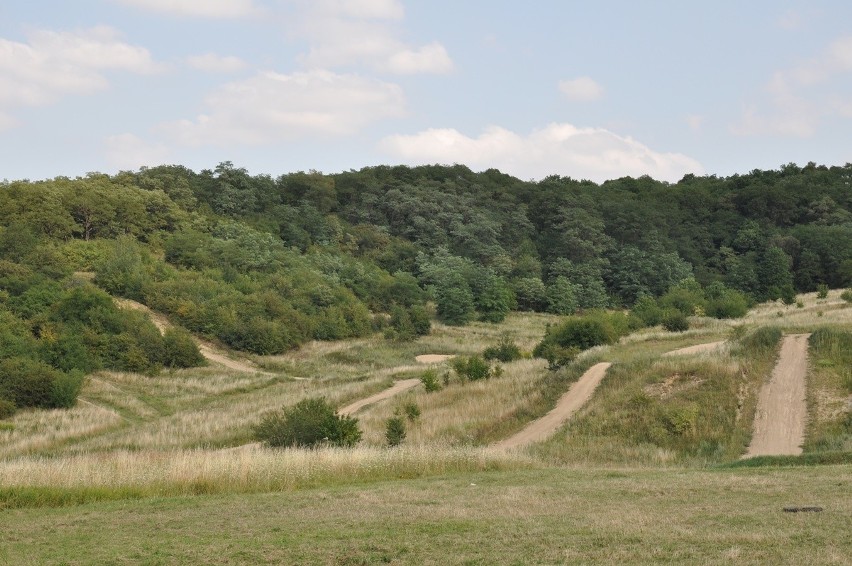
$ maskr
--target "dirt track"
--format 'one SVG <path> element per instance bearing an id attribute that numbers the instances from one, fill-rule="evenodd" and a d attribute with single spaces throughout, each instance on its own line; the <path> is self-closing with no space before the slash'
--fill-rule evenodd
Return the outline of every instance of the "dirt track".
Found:
<path id="1" fill-rule="evenodd" d="M 805 395 L 805 381 L 807 369 L 807 360 L 808 334 L 786 335 L 782 344 L 780 356 L 769 381 L 760 390 L 751 443 L 744 457 L 767 455 L 794 455 L 801 454 L 807 413 Z"/>
<path id="2" fill-rule="evenodd" d="M 498 448 L 513 448 L 523 446 L 543 440 L 550 436 L 581 407 L 589 400 L 611 364 L 607 362 L 602 362 L 593 366 L 580 377 L 559 400 L 555 408 L 539 419 L 531 423 L 513 436 L 498 442 L 494 446 Z"/>
<path id="3" fill-rule="evenodd" d="M 718 342 L 705 343 L 678 349 L 664 353 L 663 356 L 668 356 L 691 355 L 713 351 L 714 351 L 721 347 L 726 342 L 722 341 L 716 341 Z"/>
<path id="4" fill-rule="evenodd" d="M 395 382 L 391 387 L 377 394 L 357 401 L 338 410 L 338 414 L 343 415 L 349 415 L 368 405 L 387 399 L 414 387 L 420 383 L 420 379 L 413 378 Z"/>
<path id="5" fill-rule="evenodd" d="M 236 371 L 251 373 L 257 373 L 270 376 L 275 375 L 261 370 L 247 362 L 232 359 L 220 352 L 211 344 L 195 337 L 193 337 L 203 357 L 208 360 Z M 145 305 L 129 299 L 115 298 L 114 300 L 119 307 L 131 309 L 146 313 L 154 325 L 163 333 L 172 326 L 166 317 L 153 311 Z"/>

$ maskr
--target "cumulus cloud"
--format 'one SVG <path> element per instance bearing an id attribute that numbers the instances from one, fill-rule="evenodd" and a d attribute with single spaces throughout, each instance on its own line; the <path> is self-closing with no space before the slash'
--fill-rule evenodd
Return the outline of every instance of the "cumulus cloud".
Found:
<path id="1" fill-rule="evenodd" d="M 434 163 L 462 163 L 475 168 L 496 168 L 521 178 L 539 179 L 552 174 L 558 174 L 580 179 L 590 179 L 598 182 L 627 175 L 634 176 L 649 175 L 659 180 L 676 181 L 687 173 L 702 174 L 704 170 L 699 162 L 682 154 L 657 152 L 637 141 L 600 128 L 580 128 L 564 123 L 552 123 L 525 136 L 499 127 L 491 127 L 475 138 L 468 137 L 454 129 L 431 129 L 412 135 L 396 135 L 385 138 L 381 143 L 382 149 L 412 165 Z"/>
<path id="2" fill-rule="evenodd" d="M 265 72 L 245 80 L 227 83 L 216 90 L 205 99 L 206 112 L 193 120 L 184 120 L 163 125 L 161 129 L 166 135 L 185 145 L 252 145 L 296 139 L 306 136 L 332 137 L 350 135 L 367 125 L 378 120 L 402 116 L 405 110 L 405 100 L 401 89 L 396 85 L 356 75 L 317 71 L 288 74 Z"/>
<path id="3" fill-rule="evenodd" d="M 199 17 L 224 19 L 245 17 L 257 13 L 258 9 L 252 0 L 113 0 L 118 3 L 158 12 L 166 13 L 179 16 Z"/>
<path id="4" fill-rule="evenodd" d="M 36 31 L 29 35 L 27 44 L 0 38 L 0 106 L 36 106 L 50 103 L 67 94 L 88 94 L 107 88 L 108 81 L 104 73 L 108 71 L 123 71 L 145 74 L 157 72 L 163 68 L 154 62 L 146 49 L 123 42 L 115 30 L 108 27 L 98 27 L 76 32 Z"/>
<path id="5" fill-rule="evenodd" d="M 852 72 L 852 36 L 846 36 L 833 41 L 819 56 L 805 60 L 790 68 L 775 72 L 764 88 L 766 100 L 756 103 L 752 102 L 745 105 L 741 119 L 730 127 L 732 133 L 743 136 L 756 135 L 773 135 L 797 137 L 809 137 L 815 134 L 821 121 L 834 117 L 847 117 L 844 110 L 852 102 L 852 98 L 837 83 L 840 76 Z"/>
<path id="6" fill-rule="evenodd" d="M 590 77 L 585 76 L 574 79 L 559 81 L 559 89 L 569 100 L 576 101 L 593 101 L 599 99 L 603 96 L 604 90 L 602 86 Z"/>
<path id="7" fill-rule="evenodd" d="M 436 41 L 422 46 L 411 46 L 397 37 L 404 12 L 402 5 L 397 0 L 301 0 L 296 3 L 300 7 L 296 34 L 309 42 L 309 50 L 299 58 L 303 65 L 309 68 L 333 68 L 351 65 L 365 65 L 371 69 L 398 74 L 433 73 L 437 74 L 451 72 L 455 66 L 445 47 Z"/>
<path id="8" fill-rule="evenodd" d="M 228 73 L 238 71 L 246 67 L 246 63 L 240 58 L 233 56 L 219 56 L 213 53 L 207 53 L 205 54 L 188 57 L 186 61 L 189 66 L 202 71 L 216 73 Z"/>
<path id="9" fill-rule="evenodd" d="M 107 158 L 114 167 L 123 170 L 135 170 L 143 166 L 154 166 L 167 162 L 168 150 L 164 144 L 158 143 L 150 143 L 133 134 L 127 133 L 108 137 L 105 141 Z"/>

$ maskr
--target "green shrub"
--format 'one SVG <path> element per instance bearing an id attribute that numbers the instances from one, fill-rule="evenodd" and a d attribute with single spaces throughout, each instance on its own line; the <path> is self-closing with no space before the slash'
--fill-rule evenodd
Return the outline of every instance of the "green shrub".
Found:
<path id="1" fill-rule="evenodd" d="M 483 352 L 483 358 L 487 360 L 498 360 L 505 363 L 521 359 L 522 355 L 518 346 L 511 340 L 507 334 L 503 334 L 498 344 L 487 348 Z"/>
<path id="2" fill-rule="evenodd" d="M 840 296 L 843 300 L 847 302 L 852 303 L 852 288 L 843 291 Z"/>
<path id="3" fill-rule="evenodd" d="M 441 387 L 438 381 L 436 372 L 432 370 L 427 370 L 420 378 L 424 386 L 426 392 L 429 393 L 437 391 L 441 389 Z"/>
<path id="4" fill-rule="evenodd" d="M 404 405 L 403 410 L 405 413 L 408 420 L 412 422 L 416 421 L 420 417 L 421 413 L 420 409 L 417 404 L 413 402 L 409 402 Z"/>
<path id="5" fill-rule="evenodd" d="M 5 419 L 13 416 L 17 409 L 16 405 L 12 402 L 6 399 L 0 399 L 0 419 Z"/>
<path id="6" fill-rule="evenodd" d="M 720 293 L 709 298 L 706 307 L 706 313 L 710 316 L 719 319 L 726 319 L 741 318 L 748 312 L 749 304 L 749 300 L 747 296 L 739 291 L 725 288 Z"/>
<path id="7" fill-rule="evenodd" d="M 670 332 L 682 332 L 689 329 L 689 323 L 687 317 L 680 311 L 675 309 L 671 309 L 664 312 L 662 318 L 662 324 L 665 329 Z"/>
<path id="8" fill-rule="evenodd" d="M 18 357 L 0 361 L 0 397 L 12 402 L 18 407 L 53 407 L 53 383 L 61 373 L 41 361 Z"/>
<path id="9" fill-rule="evenodd" d="M 163 346 L 160 361 L 165 367 L 174 368 L 185 368 L 203 365 L 205 361 L 190 333 L 182 328 L 168 328 L 165 332 L 162 340 Z"/>
<path id="10" fill-rule="evenodd" d="M 631 310 L 631 313 L 643 322 L 647 327 L 655 326 L 661 323 L 663 311 L 655 299 L 648 295 L 642 295 Z"/>
<path id="11" fill-rule="evenodd" d="M 308 398 L 278 412 L 267 414 L 253 429 L 253 437 L 271 447 L 313 447 L 324 444 L 335 446 L 352 446 L 360 441 L 362 434 L 354 417 L 337 415 L 333 407 L 323 398 Z"/>
<path id="12" fill-rule="evenodd" d="M 570 317 L 560 325 L 548 327 L 544 338 L 536 347 L 533 352 L 534 356 L 550 360 L 572 355 L 576 356 L 577 352 L 591 348 L 595 346 L 615 343 L 618 338 L 630 332 L 630 318 L 622 313 L 608 313 L 601 311 L 592 312 L 584 316 L 576 316 Z"/>
<path id="13" fill-rule="evenodd" d="M 398 446 L 403 442 L 406 436 L 405 424 L 403 419 L 398 416 L 390 417 L 386 422 L 386 439 L 389 446 Z"/>
<path id="14" fill-rule="evenodd" d="M 453 367 L 461 379 L 473 381 L 484 379 L 492 378 L 492 370 L 488 363 L 479 356 L 475 355 L 468 358 L 462 357 L 455 358 L 452 363 Z"/>
<path id="15" fill-rule="evenodd" d="M 83 385 L 84 374 L 78 370 L 72 372 L 59 374 L 53 382 L 51 394 L 51 406 L 59 408 L 68 408 L 73 407 L 76 403 L 77 397 Z"/>
<path id="16" fill-rule="evenodd" d="M 829 289 L 827 285 L 823 283 L 822 283 L 817 286 L 817 298 L 821 299 L 825 299 L 828 295 Z"/>
<path id="17" fill-rule="evenodd" d="M 386 332 L 385 337 L 399 341 L 411 341 L 421 336 L 428 335 L 431 330 L 431 322 L 426 309 L 421 306 L 414 306 L 410 308 L 406 308 L 401 306 L 394 306 L 391 310 L 390 327 Z"/>

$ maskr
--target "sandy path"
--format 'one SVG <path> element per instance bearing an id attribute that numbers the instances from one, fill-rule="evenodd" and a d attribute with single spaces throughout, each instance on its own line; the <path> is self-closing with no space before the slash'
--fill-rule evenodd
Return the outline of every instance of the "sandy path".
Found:
<path id="1" fill-rule="evenodd" d="M 797 455 L 802 453 L 801 445 L 804 440 L 805 423 L 806 419 L 805 381 L 807 369 L 807 351 L 809 334 L 785 335 L 782 345 L 780 356 L 769 381 L 763 385 L 759 394 L 752 439 L 745 457 L 764 455 Z"/>
<path id="2" fill-rule="evenodd" d="M 237 371 L 249 373 L 255 373 L 270 376 L 276 375 L 274 374 L 262 371 L 252 364 L 246 361 L 240 361 L 229 357 L 219 351 L 211 344 L 201 340 L 193 336 L 201 354 L 205 359 Z M 144 304 L 129 299 L 119 298 L 113 299 L 120 308 L 127 308 L 143 312 L 147 314 L 155 326 L 163 333 L 172 326 L 166 317 L 161 314 L 156 313 Z"/>
<path id="3" fill-rule="evenodd" d="M 364 407 L 389 398 L 408 390 L 420 384 L 420 379 L 414 378 L 397 381 L 391 387 L 375 395 L 357 401 L 338 410 L 338 414 L 343 415 L 350 415 L 355 412 Z"/>
<path id="4" fill-rule="evenodd" d="M 709 343 L 696 345 L 678 349 L 664 353 L 663 356 L 669 356 L 690 355 L 713 351 L 721 347 L 726 341 L 718 341 Z"/>
<path id="5" fill-rule="evenodd" d="M 498 442 L 494 446 L 500 448 L 512 448 L 526 445 L 546 439 L 550 436 L 581 407 L 589 400 L 606 373 L 611 364 L 607 362 L 602 362 L 593 366 L 580 377 L 559 400 L 555 408 L 539 419 L 531 423 L 513 436 Z"/>

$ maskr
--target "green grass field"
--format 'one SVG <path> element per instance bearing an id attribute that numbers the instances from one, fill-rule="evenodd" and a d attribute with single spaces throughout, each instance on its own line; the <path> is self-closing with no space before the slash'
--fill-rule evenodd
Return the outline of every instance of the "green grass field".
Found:
<path id="1" fill-rule="evenodd" d="M 455 474 L 426 479 L 386 481 L 271 493 L 164 498 L 98 503 L 51 509 L 19 509 L 4 512 L 0 564 L 238 564 L 544 564 L 600 562 L 625 563 L 847 564 L 852 546 L 852 477 L 847 466 L 722 470 L 668 469 L 556 469 Z M 784 513 L 784 506 L 823 506 L 823 512 Z"/>

